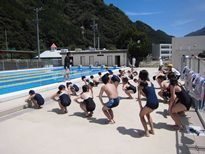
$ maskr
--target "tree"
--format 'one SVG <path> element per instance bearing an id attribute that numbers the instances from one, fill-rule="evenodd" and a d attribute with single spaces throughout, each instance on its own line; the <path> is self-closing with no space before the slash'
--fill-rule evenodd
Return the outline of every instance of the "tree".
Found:
<path id="1" fill-rule="evenodd" d="M 144 33 L 136 32 L 134 33 L 133 33 L 132 37 L 129 42 L 128 47 L 128 54 L 130 58 L 130 61 L 133 57 L 136 58 L 137 62 L 136 61 L 136 66 L 138 66 L 139 62 L 145 57 L 148 55 L 149 51 L 151 51 L 150 48 L 151 50 L 150 43 L 148 41 L 147 37 Z"/>

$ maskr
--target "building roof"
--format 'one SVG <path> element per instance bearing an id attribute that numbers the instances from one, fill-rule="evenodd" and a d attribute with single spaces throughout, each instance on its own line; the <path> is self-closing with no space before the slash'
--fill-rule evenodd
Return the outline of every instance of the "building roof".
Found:
<path id="1" fill-rule="evenodd" d="M 51 48 L 57 48 L 57 47 L 54 42 L 51 46 Z"/>
<path id="2" fill-rule="evenodd" d="M 49 50 L 48 50 L 44 51 L 44 52 L 40 54 L 40 58 L 61 58 L 62 56 L 60 54 L 61 50 L 57 50 L 53 51 Z"/>

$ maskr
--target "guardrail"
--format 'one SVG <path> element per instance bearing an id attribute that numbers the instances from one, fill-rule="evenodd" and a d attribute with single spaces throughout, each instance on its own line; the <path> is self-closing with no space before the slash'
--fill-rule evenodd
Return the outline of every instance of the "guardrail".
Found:
<path id="1" fill-rule="evenodd" d="M 40 68 L 52 66 L 62 66 L 61 61 L 61 59 L 41 59 L 39 62 L 38 59 L 6 59 L 4 60 L 0 60 L 0 71 L 7 70 L 12 70 L 23 69 L 36 68 Z"/>
<path id="2" fill-rule="evenodd" d="M 181 61 L 181 71 L 186 66 L 192 71 L 194 72 L 192 73 L 198 74 L 201 78 L 203 81 L 203 77 L 205 82 L 205 58 L 201 58 L 196 56 L 189 56 L 183 55 Z M 205 129 L 205 90 L 202 90 L 200 94 L 201 97 L 200 98 L 196 98 L 194 94 L 193 95 L 193 91 L 189 89 L 190 95 L 192 96 L 195 103 L 195 108 L 198 115 Z M 193 81 L 185 81 L 185 86 L 186 84 L 186 82 L 190 82 L 188 84 L 192 83 Z M 204 85 L 200 85 L 198 86 L 205 89 Z M 191 88 L 194 89 L 196 85 L 193 84 Z M 187 88 L 186 85 L 185 88 Z"/>

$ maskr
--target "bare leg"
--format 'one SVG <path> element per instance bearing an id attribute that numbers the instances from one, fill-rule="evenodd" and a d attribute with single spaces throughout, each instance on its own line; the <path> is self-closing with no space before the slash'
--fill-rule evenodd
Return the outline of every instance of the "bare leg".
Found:
<path id="1" fill-rule="evenodd" d="M 38 104 L 36 100 L 33 99 L 30 101 L 34 104 L 34 108 L 39 109 L 40 107 Z"/>
<path id="2" fill-rule="evenodd" d="M 86 110 L 86 106 L 82 103 L 80 103 L 80 106 L 82 110 L 87 114 L 84 115 L 88 116 L 88 111 Z"/>
<path id="3" fill-rule="evenodd" d="M 112 116 L 111 114 L 113 114 L 109 111 L 112 109 L 110 109 L 105 106 L 104 105 L 102 109 L 103 111 L 103 112 L 108 119 L 110 123 L 111 122 L 113 121 Z"/>
<path id="4" fill-rule="evenodd" d="M 65 107 L 59 102 L 59 104 L 60 108 L 63 113 L 67 113 L 66 110 L 67 112 L 67 108 Z"/>
<path id="5" fill-rule="evenodd" d="M 149 107 L 144 107 L 140 112 L 140 116 L 139 114 L 140 118 L 140 119 L 144 128 L 145 134 L 145 136 L 149 137 L 149 133 L 146 122 L 144 116 L 150 113 L 151 111 L 152 113 L 152 109 L 148 108 Z M 153 127 L 153 124 L 152 125 Z"/>
<path id="6" fill-rule="evenodd" d="M 154 135 L 154 130 L 153 121 L 150 115 L 150 113 L 149 113 L 146 115 L 150 126 L 150 130 L 149 133 Z"/>
<path id="7" fill-rule="evenodd" d="M 175 122 L 179 129 L 183 129 L 183 124 L 181 122 L 180 118 L 178 114 L 180 112 L 186 111 L 186 107 L 182 104 L 180 103 L 178 103 L 174 105 L 171 110 L 171 116 L 172 118 Z"/>
<path id="8" fill-rule="evenodd" d="M 125 92 L 128 96 L 128 99 L 132 99 L 133 97 L 131 95 L 132 92 L 129 90 L 125 90 Z"/>

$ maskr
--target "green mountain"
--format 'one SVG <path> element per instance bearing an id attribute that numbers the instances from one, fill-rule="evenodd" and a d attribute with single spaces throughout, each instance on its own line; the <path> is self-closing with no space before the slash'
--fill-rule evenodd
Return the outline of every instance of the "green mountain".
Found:
<path id="1" fill-rule="evenodd" d="M 7 34 L 8 46 L 9 49 L 24 50 L 36 50 L 36 17 L 36 8 L 41 8 L 38 13 L 39 19 L 40 45 L 41 50 L 49 49 L 52 43 L 55 43 L 58 47 L 71 49 L 78 48 L 88 48 L 89 46 L 93 47 L 93 35 L 95 29 L 96 41 L 96 48 L 97 46 L 97 38 L 99 35 L 100 41 L 100 47 L 109 49 L 120 48 L 127 48 L 132 34 L 136 32 L 144 33 L 150 41 L 150 43 L 167 42 L 171 42 L 171 36 L 169 36 L 165 33 L 161 31 L 155 31 L 149 26 L 139 21 L 134 23 L 118 8 L 112 4 L 107 5 L 101 0 L 88 0 L 84 1 L 78 0 L 28 0 L 0 0 L 0 49 L 6 49 L 5 40 L 5 34 Z M 122 36 L 126 33 L 126 37 Z"/>
<path id="2" fill-rule="evenodd" d="M 150 42 L 158 44 L 156 43 L 171 43 L 171 37 L 173 37 L 166 34 L 166 33 L 160 30 L 155 31 L 153 28 L 146 24 L 140 21 L 137 21 L 133 24 L 135 24 L 137 30 L 142 32 L 146 33 Z"/>
<path id="3" fill-rule="evenodd" d="M 202 28 L 194 32 L 192 32 L 184 36 L 198 36 L 205 35 L 205 27 Z"/>

